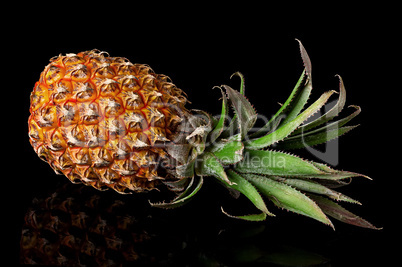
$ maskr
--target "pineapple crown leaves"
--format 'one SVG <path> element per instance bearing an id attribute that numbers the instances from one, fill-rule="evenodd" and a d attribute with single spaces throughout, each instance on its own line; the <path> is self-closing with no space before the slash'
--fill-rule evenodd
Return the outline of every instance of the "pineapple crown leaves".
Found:
<path id="1" fill-rule="evenodd" d="M 358 201 L 333 189 L 351 183 L 351 178 L 359 176 L 368 177 L 357 173 L 332 169 L 324 164 L 303 159 L 285 151 L 324 143 L 340 136 L 351 130 L 357 126 L 343 126 L 360 113 L 360 106 L 350 106 L 356 110 L 352 114 L 336 121 L 332 121 L 344 109 L 346 98 L 346 91 L 341 77 L 339 75 L 339 97 L 335 105 L 323 115 L 309 122 L 305 121 L 319 111 L 335 91 L 327 91 L 305 109 L 312 90 L 311 61 L 301 42 L 298 40 L 302 59 L 305 68 L 289 97 L 266 125 L 251 134 L 257 117 L 256 111 L 244 95 L 245 89 L 244 76 L 238 71 L 230 77 L 236 76 L 240 77 L 240 91 L 235 90 L 226 85 L 218 86 L 222 93 L 222 107 L 220 116 L 216 119 L 204 111 L 193 110 L 194 114 L 188 115 L 186 128 L 176 140 L 167 145 L 167 152 L 176 161 L 176 166 L 171 173 L 178 181 L 165 180 L 165 183 L 171 191 L 176 192 L 176 196 L 171 202 L 151 203 L 152 207 L 173 208 L 187 203 L 202 187 L 204 177 L 213 176 L 235 196 L 243 195 L 253 204 L 258 212 L 245 215 L 231 215 L 222 208 L 222 212 L 230 217 L 250 221 L 263 221 L 269 216 L 275 216 L 267 207 L 265 200 L 267 199 L 280 208 L 310 217 L 334 228 L 328 216 L 346 223 L 366 228 L 379 229 L 370 223 L 346 210 L 337 203 L 342 201 L 362 205 Z M 229 104 L 233 109 L 233 117 L 229 118 Z M 274 151 L 271 147 L 274 143 L 276 146 Z"/>

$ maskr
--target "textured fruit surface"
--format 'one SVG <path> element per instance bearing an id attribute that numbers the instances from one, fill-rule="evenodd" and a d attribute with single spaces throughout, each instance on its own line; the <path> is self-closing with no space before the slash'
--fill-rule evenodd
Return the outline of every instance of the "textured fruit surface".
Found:
<path id="1" fill-rule="evenodd" d="M 93 50 L 74 54 L 61 55 L 51 59 L 51 63 L 45 67 L 31 94 L 30 116 L 28 121 L 30 142 L 40 158 L 49 163 L 56 173 L 65 175 L 73 182 L 81 182 L 99 189 L 109 187 L 121 193 L 129 190 L 140 191 L 154 188 L 158 180 L 163 179 L 158 171 L 158 163 L 166 154 L 158 144 L 169 140 L 182 120 L 186 111 L 184 107 L 187 100 L 182 91 L 173 84 L 167 76 L 155 74 L 149 66 L 140 64 L 133 64 L 124 57 L 111 57 L 106 53 Z"/>

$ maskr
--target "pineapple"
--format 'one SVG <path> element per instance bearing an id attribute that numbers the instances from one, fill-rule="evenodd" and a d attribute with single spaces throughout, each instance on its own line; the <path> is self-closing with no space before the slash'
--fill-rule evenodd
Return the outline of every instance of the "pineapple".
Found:
<path id="1" fill-rule="evenodd" d="M 37 154 L 48 163 L 55 171 L 68 177 L 73 183 L 79 181 L 99 189 L 109 187 L 121 193 L 127 190 L 138 191 L 153 189 L 158 180 L 163 179 L 157 171 L 157 163 L 165 153 L 157 143 L 168 141 L 187 112 L 184 106 L 187 101 L 182 91 L 169 81 L 167 76 L 155 74 L 149 66 L 131 63 L 125 58 L 114 58 L 106 56 L 105 53 L 93 50 L 54 58 L 42 73 L 32 92 L 29 122 L 29 131 L 30 141 Z"/>
<path id="2" fill-rule="evenodd" d="M 28 121 L 30 141 L 36 153 L 54 169 L 57 174 L 63 174 L 73 183 L 80 182 L 100 190 L 111 188 L 120 193 L 143 192 L 164 186 L 176 194 L 175 198 L 168 202 L 150 203 L 153 207 L 172 208 L 186 204 L 201 189 L 205 177 L 214 177 L 236 197 L 242 194 L 254 205 L 257 212 L 245 215 L 231 215 L 222 208 L 222 212 L 230 217 L 252 221 L 261 221 L 274 214 L 268 210 L 264 198 L 270 200 L 278 207 L 307 216 L 334 227 L 328 216 L 350 224 L 373 229 L 378 229 L 370 223 L 346 210 L 336 202 L 361 203 L 333 189 L 348 184 L 353 176 L 369 177 L 353 172 L 336 170 L 324 164 L 303 159 L 284 151 L 324 143 L 346 133 L 357 126 L 343 126 L 360 113 L 360 107 L 352 106 L 354 112 L 345 118 L 330 123 L 344 107 L 346 94 L 343 82 L 339 75 L 340 85 L 339 97 L 335 106 L 324 115 L 307 122 L 310 117 L 321 109 L 335 91 L 326 92 L 306 109 L 305 106 L 312 90 L 311 63 L 307 52 L 299 41 L 304 70 L 289 97 L 267 124 L 253 132 L 257 116 L 256 112 L 245 96 L 244 76 L 238 72 L 233 75 L 240 78 L 240 91 L 235 90 L 226 85 L 218 87 L 222 93 L 222 108 L 220 116 L 214 117 L 202 110 L 186 110 L 185 105 L 187 101 L 185 93 L 174 85 L 167 76 L 155 74 L 148 65 L 133 64 L 125 58 L 111 57 L 106 53 L 95 50 L 55 57 L 42 73 L 31 95 L 30 117 Z M 231 105 L 234 114 L 229 113 Z"/>
<path id="3" fill-rule="evenodd" d="M 58 187 L 56 191 L 45 197 L 39 197 L 34 199 L 25 216 L 20 243 L 20 263 L 25 264 L 33 264 L 57 266 L 125 266 L 130 264 L 147 265 L 156 264 L 163 265 L 163 262 L 168 260 L 168 253 L 180 253 L 180 245 L 169 237 L 170 245 L 166 250 L 166 244 L 159 242 L 160 230 L 164 227 L 154 227 L 160 224 L 166 225 L 166 223 L 153 214 L 138 208 L 134 208 L 121 200 L 101 197 L 97 190 L 90 190 L 85 186 L 74 186 L 69 183 Z"/>

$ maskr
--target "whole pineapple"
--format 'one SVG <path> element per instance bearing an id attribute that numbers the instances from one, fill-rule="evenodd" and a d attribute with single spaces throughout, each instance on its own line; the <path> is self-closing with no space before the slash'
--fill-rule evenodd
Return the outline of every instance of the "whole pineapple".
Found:
<path id="1" fill-rule="evenodd" d="M 259 213 L 248 215 L 233 216 L 222 210 L 227 216 L 252 221 L 265 220 L 267 216 L 275 216 L 268 210 L 261 193 L 277 206 L 315 219 L 333 227 L 327 215 L 347 223 L 369 228 L 376 229 L 373 225 L 346 210 L 333 200 L 360 203 L 332 189 L 348 184 L 347 179 L 363 175 L 351 172 L 335 170 L 324 164 L 305 160 L 281 151 L 317 145 L 338 137 L 357 126 L 343 126 L 361 112 L 356 105 L 352 114 L 335 122 L 331 122 L 341 111 L 345 105 L 346 93 L 341 77 L 338 102 L 326 114 L 306 123 L 306 120 L 321 109 L 335 91 L 326 92 L 306 109 L 305 105 L 312 91 L 311 62 L 303 46 L 299 41 L 301 54 L 305 68 L 291 94 L 278 111 L 263 127 L 255 132 L 254 126 L 257 119 L 257 113 L 244 95 L 244 79 L 241 73 L 234 73 L 241 79 L 240 92 L 226 85 L 219 87 L 222 92 L 222 110 L 220 116 L 216 118 L 201 110 L 188 111 L 185 107 L 187 100 L 184 93 L 173 84 L 167 76 L 155 74 L 147 65 L 130 63 L 126 58 L 110 57 L 104 52 L 90 51 L 53 58 L 42 74 L 31 95 L 29 126 L 30 141 L 37 154 L 57 172 L 65 175 L 73 182 L 81 182 L 99 189 L 110 187 L 120 193 L 149 190 L 162 183 L 177 195 L 171 202 L 151 203 L 155 207 L 170 208 L 180 206 L 189 201 L 200 189 L 206 176 L 215 177 L 236 196 L 243 194 L 254 204 Z M 233 109 L 233 115 L 229 117 L 229 103 Z"/>
<path id="2" fill-rule="evenodd" d="M 93 50 L 76 54 L 69 54 L 51 59 L 51 63 L 44 70 L 31 95 L 31 104 L 29 122 L 29 131 L 30 141 L 36 152 L 43 160 L 47 161 L 56 172 L 64 174 L 73 182 L 79 181 L 97 188 L 110 187 L 119 192 L 127 190 L 141 191 L 154 188 L 156 181 L 162 178 L 157 171 L 157 164 L 164 152 L 156 143 L 168 141 L 187 112 L 184 107 L 186 99 L 182 91 L 169 81 L 167 76 L 155 74 L 150 67 L 140 64 L 132 64 L 127 59 L 119 57 L 109 57 L 105 53 Z"/>

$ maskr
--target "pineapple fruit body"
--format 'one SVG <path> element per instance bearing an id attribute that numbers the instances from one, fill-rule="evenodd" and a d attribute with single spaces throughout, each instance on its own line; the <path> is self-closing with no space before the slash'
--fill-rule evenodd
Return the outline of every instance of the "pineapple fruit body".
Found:
<path id="1" fill-rule="evenodd" d="M 75 54 L 69 54 L 51 59 L 51 63 L 46 66 L 32 92 L 29 122 L 29 133 L 30 141 L 37 154 L 44 160 L 59 174 L 64 174 L 73 182 L 81 182 L 99 189 L 109 187 L 121 193 L 128 191 L 142 191 L 154 188 L 158 181 L 163 178 L 158 172 L 158 164 L 165 153 L 158 144 L 169 140 L 186 112 L 184 107 L 186 99 L 182 91 L 171 82 L 167 76 L 155 74 L 148 65 L 134 64 L 122 57 L 110 57 L 104 53 L 94 50 Z"/>

